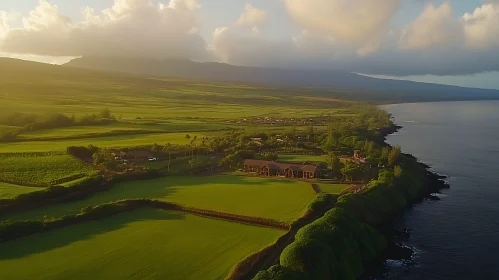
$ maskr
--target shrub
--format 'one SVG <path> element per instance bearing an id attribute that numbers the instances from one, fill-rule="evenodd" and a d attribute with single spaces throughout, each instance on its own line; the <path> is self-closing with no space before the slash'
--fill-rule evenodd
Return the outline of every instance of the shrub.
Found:
<path id="1" fill-rule="evenodd" d="M 94 153 L 90 148 L 78 146 L 71 146 L 67 148 L 67 152 L 68 154 L 80 159 L 84 160 L 91 159 Z"/>
<path id="2" fill-rule="evenodd" d="M 319 193 L 314 199 L 309 202 L 306 209 L 310 211 L 316 211 L 325 210 L 326 207 L 332 202 L 333 198 L 333 196 L 329 194 L 325 193 Z"/>
<path id="3" fill-rule="evenodd" d="M 322 279 L 327 280 L 332 279 L 332 275 L 334 260 L 333 254 L 329 247 L 322 243 L 316 240 L 304 239 L 306 240 L 296 239 L 292 244 L 285 248 L 280 257 L 280 262 L 281 266 L 291 269 L 292 271 L 299 272 L 306 274 L 309 279 L 314 279 L 318 280 Z"/>
<path id="4" fill-rule="evenodd" d="M 254 280 L 307 280 L 307 278 L 302 274 L 293 271 L 285 267 L 278 265 L 274 265 L 267 270 L 259 272 L 253 279 Z"/>

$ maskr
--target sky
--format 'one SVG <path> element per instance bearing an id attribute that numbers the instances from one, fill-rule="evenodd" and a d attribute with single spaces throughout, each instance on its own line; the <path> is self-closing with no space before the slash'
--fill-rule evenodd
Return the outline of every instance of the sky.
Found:
<path id="1" fill-rule="evenodd" d="M 0 5 L 0 56 L 12 57 L 58 64 L 64 63 L 74 57 L 85 56 L 131 56 L 153 58 L 186 58 L 196 61 L 214 61 L 240 65 L 264 67 L 318 69 L 330 69 L 360 73 L 371 76 L 475 87 L 499 89 L 499 0 L 279 0 L 41 0 L 1 0 Z"/>

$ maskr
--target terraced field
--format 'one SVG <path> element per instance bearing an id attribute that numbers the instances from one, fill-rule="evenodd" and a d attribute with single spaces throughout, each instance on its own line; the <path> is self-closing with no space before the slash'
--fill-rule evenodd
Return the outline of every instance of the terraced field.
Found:
<path id="1" fill-rule="evenodd" d="M 63 153 L 10 153 L 6 154 L 0 154 L 0 181 L 7 183 L 29 186 L 38 186 L 40 187 L 66 183 L 75 180 L 94 174 L 95 172 L 90 166 L 70 156 Z"/>
<path id="2" fill-rule="evenodd" d="M 41 219 L 45 216 L 54 217 L 77 213 L 86 206 L 116 201 L 122 199 L 133 199 L 144 198 L 165 200 L 187 206 L 255 217 L 260 217 L 278 220 L 290 223 L 300 216 L 308 203 L 316 195 L 309 183 L 288 180 L 238 176 L 221 176 L 191 177 L 168 177 L 152 180 L 128 182 L 116 185 L 108 191 L 96 194 L 83 200 L 53 205 L 22 213 L 18 213 L 7 217 L 13 219 Z"/>
<path id="3" fill-rule="evenodd" d="M 278 230 L 245 225 L 162 210 L 143 209 L 116 215 L 105 219 L 78 224 L 30 236 L 0 244 L 0 279 L 18 280 L 33 279 L 72 280 L 105 279 L 177 279 L 181 280 L 216 279 L 223 279 L 231 267 L 241 259 L 273 242 L 284 233 Z"/>

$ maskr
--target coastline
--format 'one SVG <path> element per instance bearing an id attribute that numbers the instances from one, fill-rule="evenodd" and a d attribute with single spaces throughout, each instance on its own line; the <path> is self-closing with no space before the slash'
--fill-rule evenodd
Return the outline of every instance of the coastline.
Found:
<path id="1" fill-rule="evenodd" d="M 446 176 L 433 173 L 430 166 L 420 162 L 417 158 L 409 154 L 402 154 L 401 166 L 405 170 L 402 177 L 393 179 L 380 178 L 369 183 L 363 192 L 356 194 L 351 193 L 339 197 L 336 204 L 321 217 L 298 231 L 295 237 L 295 241 L 284 249 L 277 264 L 259 273 L 252 279 L 260 280 L 293 279 L 299 280 L 318 279 L 363 279 L 378 268 L 388 259 L 404 259 L 413 255 L 410 248 L 397 246 L 389 236 L 386 229 L 409 208 L 427 199 L 439 200 L 434 194 L 450 186 L 445 182 Z M 379 145 L 392 146 L 385 142 L 387 136 L 399 131 L 402 127 L 391 122 L 393 126 L 380 130 Z"/>
<path id="2" fill-rule="evenodd" d="M 388 242 L 387 248 L 376 257 L 372 262 L 367 265 L 365 273 L 358 279 L 366 280 L 383 274 L 386 270 L 385 263 L 390 260 L 395 261 L 412 262 L 414 251 L 412 248 L 398 244 L 396 239 L 402 237 L 405 239 L 410 239 L 410 232 L 406 229 L 398 229 L 394 228 L 394 224 L 397 218 L 404 215 L 407 210 L 418 204 L 423 203 L 427 200 L 440 200 L 440 198 L 434 194 L 439 194 L 441 190 L 450 188 L 451 187 L 445 180 L 448 176 L 431 171 L 432 166 L 421 162 L 416 157 L 411 154 L 404 153 L 405 156 L 410 158 L 415 161 L 427 171 L 426 175 L 428 182 L 427 191 L 421 193 L 420 197 L 414 200 L 404 209 L 396 215 L 388 219 L 384 222 L 375 228 L 380 231 Z M 390 144 L 386 143 L 386 137 L 397 132 L 404 127 L 394 123 L 394 129 L 383 136 L 383 140 L 384 144 L 390 146 Z"/>

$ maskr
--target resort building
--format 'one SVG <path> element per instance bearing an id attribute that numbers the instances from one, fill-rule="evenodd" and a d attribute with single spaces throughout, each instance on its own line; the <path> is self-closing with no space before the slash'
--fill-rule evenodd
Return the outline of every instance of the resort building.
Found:
<path id="1" fill-rule="evenodd" d="M 319 165 L 307 164 L 285 163 L 261 160 L 245 160 L 244 165 L 244 171 L 250 173 L 254 173 L 259 175 L 268 177 L 273 176 L 279 177 L 312 179 L 317 178 L 321 178 L 324 173 L 324 169 Z"/>

